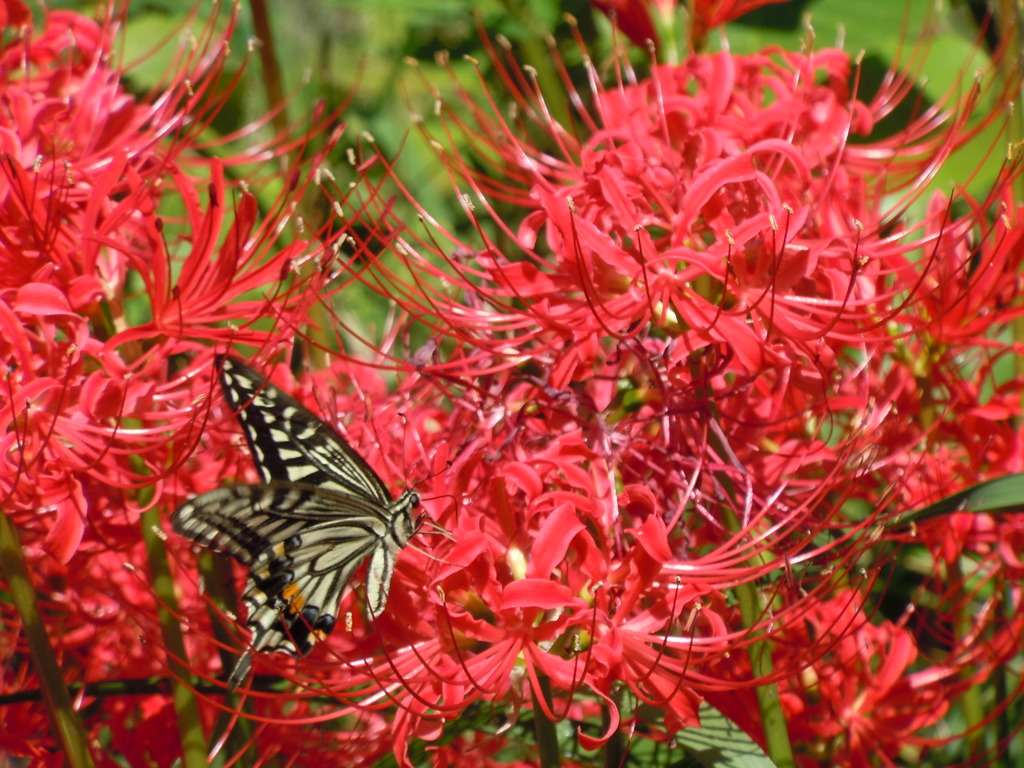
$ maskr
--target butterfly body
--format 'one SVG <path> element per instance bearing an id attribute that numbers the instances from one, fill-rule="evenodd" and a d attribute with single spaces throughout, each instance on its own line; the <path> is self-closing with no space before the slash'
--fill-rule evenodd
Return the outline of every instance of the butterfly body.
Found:
<path id="1" fill-rule="evenodd" d="M 248 611 L 247 625 L 252 631 L 251 650 L 305 655 L 334 628 L 336 608 L 347 583 L 360 564 L 369 559 L 365 587 L 368 613 L 375 618 L 384 610 L 397 556 L 419 527 L 413 512 L 420 498 L 410 490 L 393 500 L 380 478 L 344 440 L 297 401 L 269 383 L 251 368 L 231 358 L 217 357 L 225 398 L 238 417 L 262 482 L 218 488 L 184 503 L 171 518 L 173 530 L 199 544 L 230 554 L 250 569 L 243 598 Z M 249 651 L 240 660 L 229 680 L 229 687 L 236 688 L 249 672 Z"/>

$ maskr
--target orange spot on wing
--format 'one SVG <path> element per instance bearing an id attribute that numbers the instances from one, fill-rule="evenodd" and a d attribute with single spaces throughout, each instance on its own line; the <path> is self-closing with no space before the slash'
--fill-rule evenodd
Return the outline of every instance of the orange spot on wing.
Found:
<path id="1" fill-rule="evenodd" d="M 291 613 L 299 613 L 305 605 L 305 599 L 299 592 L 298 586 L 293 582 L 285 587 L 281 593 L 282 598 L 288 602 L 288 611 Z"/>

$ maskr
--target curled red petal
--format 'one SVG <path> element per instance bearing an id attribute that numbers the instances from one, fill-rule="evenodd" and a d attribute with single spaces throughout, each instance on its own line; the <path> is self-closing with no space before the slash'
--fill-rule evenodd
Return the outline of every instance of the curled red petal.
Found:
<path id="1" fill-rule="evenodd" d="M 668 542 L 667 529 L 661 517 L 652 515 L 638 528 L 634 532 L 637 542 L 649 556 L 661 563 L 672 561 L 673 554 Z"/>
<path id="2" fill-rule="evenodd" d="M 528 573 L 534 576 L 547 577 L 564 558 L 573 539 L 585 528 L 576 513 L 575 507 L 568 504 L 560 504 L 543 523 L 534 542 Z"/>
<path id="3" fill-rule="evenodd" d="M 42 283 L 30 283 L 19 287 L 13 308 L 18 312 L 46 317 L 55 316 L 78 317 L 73 311 L 66 295 L 54 286 Z"/>

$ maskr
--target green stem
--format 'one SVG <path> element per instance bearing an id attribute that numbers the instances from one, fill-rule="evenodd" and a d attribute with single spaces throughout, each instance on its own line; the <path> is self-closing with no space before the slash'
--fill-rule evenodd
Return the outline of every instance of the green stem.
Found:
<path id="1" fill-rule="evenodd" d="M 755 690 L 760 710 L 768 754 L 778 768 L 792 768 L 795 764 L 786 720 L 782 711 L 777 684 L 761 684 Z M 734 587 L 739 601 L 741 617 L 745 627 L 750 628 L 756 625 L 762 618 L 764 605 L 758 594 L 758 588 L 752 583 L 742 583 Z M 752 674 L 755 679 L 770 677 L 774 670 L 771 652 L 772 648 L 770 641 L 758 640 L 751 644 L 749 651 L 752 668 Z"/>
<path id="2" fill-rule="evenodd" d="M 238 648 L 238 640 L 223 626 L 222 617 L 225 611 L 235 616 L 239 616 L 239 602 L 234 585 L 229 557 L 221 553 L 204 552 L 199 561 L 199 570 L 207 586 L 206 596 L 210 601 L 209 612 L 214 638 L 218 644 L 222 667 L 226 672 L 234 668 L 242 648 L 233 653 L 228 649 Z M 220 692 L 224 694 L 225 710 L 221 712 L 213 726 L 210 738 L 211 743 L 220 743 L 227 728 L 231 729 L 224 743 L 228 753 L 236 756 L 236 765 L 244 768 L 258 759 L 251 741 L 251 724 L 248 718 L 237 716 L 237 708 L 248 708 L 248 699 L 241 698 L 232 692 L 226 692 L 221 687 Z"/>
<path id="3" fill-rule="evenodd" d="M 604 747 L 604 768 L 621 768 L 625 763 L 626 753 L 623 736 L 621 729 L 616 729 Z M 611 723 L 611 719 L 608 707 L 602 707 L 602 729 L 606 733 Z M 616 695 L 615 700 L 620 712 L 623 711 L 621 696 Z"/>
<path id="4" fill-rule="evenodd" d="M 540 676 L 540 691 L 532 690 L 535 734 L 539 748 L 540 768 L 557 768 L 561 765 L 559 745 L 554 723 L 547 718 L 539 704 L 538 696 L 543 696 L 546 702 L 551 702 L 551 694 L 550 683 L 546 677 Z"/>
<path id="5" fill-rule="evenodd" d="M 8 584 L 12 600 L 20 615 L 34 670 L 39 680 L 51 725 L 69 765 L 73 768 L 91 768 L 94 764 L 88 745 L 87 735 L 82 728 L 59 667 L 54 650 L 41 617 L 16 529 L 5 513 L 0 512 L 0 566 Z"/>
<path id="6" fill-rule="evenodd" d="M 157 600 L 157 613 L 171 677 L 170 683 L 173 703 L 177 718 L 181 740 L 183 764 L 188 768 L 206 768 L 208 764 L 205 738 L 194 693 L 187 683 L 191 678 L 180 626 L 176 618 L 177 604 L 164 541 L 158 531 L 162 530 L 158 508 L 152 507 L 141 515 L 142 535 L 148 558 L 150 575 Z M 138 496 L 141 506 L 146 507 L 152 495 L 152 489 L 143 489 Z M 145 474 L 145 467 L 138 457 L 133 457 L 133 468 L 141 475 Z"/>
<path id="7" fill-rule="evenodd" d="M 965 743 L 968 756 L 977 759 L 985 752 L 984 740 L 985 730 L 983 726 L 986 716 L 982 698 L 981 686 L 975 685 L 967 689 L 960 698 L 965 724 Z M 954 624 L 957 637 L 967 637 L 973 632 L 973 613 L 961 611 L 954 617 Z M 964 584 L 964 576 L 958 562 L 954 560 L 949 569 L 946 580 L 947 584 Z"/>
<path id="8" fill-rule="evenodd" d="M 795 762 L 787 724 L 782 710 L 777 683 L 761 683 L 756 690 L 768 754 L 778 768 L 794 768 Z M 742 622 L 745 628 L 753 631 L 764 618 L 766 606 L 755 583 L 743 582 L 734 587 L 739 604 Z M 764 638 L 763 630 L 756 630 L 761 639 L 754 640 L 749 647 L 753 679 L 770 680 L 774 671 L 771 641 Z M 723 504 L 722 508 L 726 529 L 736 532 L 742 531 L 741 521 L 727 505 Z M 736 498 L 730 475 L 724 471 L 719 477 L 727 497 Z M 729 455 L 728 447 L 721 444 L 713 429 L 709 433 L 709 441 L 720 455 Z M 748 559 L 748 564 L 755 567 L 764 566 L 768 561 L 767 555 L 761 552 Z M 708 406 L 712 416 L 717 417 L 713 399 L 709 395 Z M 700 368 L 695 365 L 695 373 L 700 374 Z M 704 380 L 701 375 L 696 381 Z"/>
<path id="9" fill-rule="evenodd" d="M 250 0 L 250 7 L 254 31 L 261 44 L 257 50 L 261 64 L 263 76 L 262 81 L 266 94 L 268 110 L 284 103 L 286 99 L 282 73 L 279 65 L 274 34 L 274 27 L 269 18 L 270 13 L 265 0 Z M 287 135 L 289 124 L 287 110 L 282 108 L 272 119 L 275 132 L 279 135 Z M 294 154 L 290 159 L 295 160 Z"/>

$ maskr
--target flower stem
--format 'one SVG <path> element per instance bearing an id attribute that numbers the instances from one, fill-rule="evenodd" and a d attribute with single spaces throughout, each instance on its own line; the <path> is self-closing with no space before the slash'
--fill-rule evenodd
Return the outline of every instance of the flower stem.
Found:
<path id="1" fill-rule="evenodd" d="M 191 678 L 180 626 L 176 618 L 177 604 L 164 541 L 158 533 L 160 529 L 160 514 L 155 506 L 142 513 L 140 522 L 149 565 L 150 574 L 157 599 L 157 612 L 170 675 L 172 699 L 178 722 L 182 749 L 183 764 L 188 768 L 205 768 L 208 764 L 205 739 L 196 701 L 192 690 L 186 681 Z M 139 495 L 140 505 L 145 509 L 152 495 L 151 488 L 143 488 Z M 146 469 L 139 457 L 132 457 L 133 468 L 143 475 Z"/>
<path id="2" fill-rule="evenodd" d="M 535 735 L 538 743 L 540 763 L 541 768 L 558 768 L 561 764 L 557 735 L 554 725 L 545 715 L 543 709 L 539 706 L 538 696 L 543 696 L 549 703 L 551 699 L 550 683 L 545 676 L 539 676 L 541 691 L 532 690 Z"/>
<path id="3" fill-rule="evenodd" d="M 777 684 L 761 684 L 755 690 L 760 710 L 768 754 L 778 768 L 792 768 L 795 763 L 785 718 L 781 708 Z M 763 614 L 763 605 L 758 595 L 757 587 L 750 583 L 741 583 L 735 587 L 739 602 L 742 621 L 747 628 L 756 626 Z M 753 678 L 768 678 L 773 672 L 773 663 L 771 653 L 771 643 L 766 640 L 760 640 L 751 644 L 749 651 Z"/>
<path id="4" fill-rule="evenodd" d="M 968 755 L 975 760 L 980 759 L 986 749 L 983 740 L 985 733 L 984 725 L 986 717 L 982 700 L 982 691 L 979 685 L 973 685 L 964 691 L 960 699 L 964 719 L 967 726 L 965 730 L 965 748 Z M 969 637 L 973 630 L 973 612 L 954 608 L 957 612 L 954 619 L 954 625 L 958 639 Z M 950 564 L 946 580 L 947 583 L 964 583 L 964 575 L 957 560 Z"/>
<path id="5" fill-rule="evenodd" d="M 778 689 L 776 683 L 762 683 L 755 690 L 760 710 L 768 755 L 778 768 L 794 768 L 795 763 L 786 720 L 782 711 Z M 741 582 L 734 587 L 739 604 L 742 622 L 745 628 L 754 631 L 765 615 L 765 604 L 755 583 Z M 753 679 L 769 680 L 774 670 L 771 640 L 760 639 L 750 643 L 749 653 Z M 739 519 L 731 509 L 723 504 L 726 528 L 739 533 L 743 527 Z M 728 455 L 728 449 L 719 433 L 712 429 L 710 440 L 721 455 Z M 721 481 L 728 494 L 734 493 L 733 483 L 727 473 L 722 473 Z M 760 553 L 747 560 L 751 565 L 764 566 L 767 562 L 765 554 Z"/>
<path id="6" fill-rule="evenodd" d="M 203 552 L 198 562 L 200 573 L 207 587 L 206 595 L 209 601 L 210 626 L 217 644 L 222 666 L 225 671 L 233 669 L 243 648 L 238 648 L 238 640 L 224 625 L 220 619 L 225 612 L 235 616 L 239 616 L 239 600 L 235 589 L 229 558 L 222 553 Z M 237 717 L 237 708 L 248 709 L 248 699 L 238 697 L 234 692 L 227 692 L 221 687 L 217 691 L 224 694 L 224 708 L 212 727 L 209 742 L 218 743 L 224 740 L 226 750 L 238 758 L 240 766 L 249 765 L 257 756 L 252 741 L 251 721 L 245 717 Z M 238 649 L 236 653 L 231 652 L 232 647 Z M 230 732 L 224 737 L 225 731 L 230 728 Z"/>
<path id="7" fill-rule="evenodd" d="M 6 579 L 12 599 L 21 617 L 34 669 L 39 680 L 50 721 L 69 765 L 73 768 L 89 768 L 94 765 L 85 734 L 75 711 L 39 611 L 17 531 L 5 513 L 0 512 L 0 566 Z"/>
<path id="8" fill-rule="evenodd" d="M 283 78 L 279 64 L 269 9 L 265 0 L 252 0 L 250 6 L 254 31 L 261 44 L 257 49 L 262 68 L 262 83 L 266 92 L 267 104 L 271 106 L 285 104 L 287 100 L 283 83 Z M 290 128 L 286 108 L 281 108 L 272 119 L 275 132 L 286 136 Z"/>

